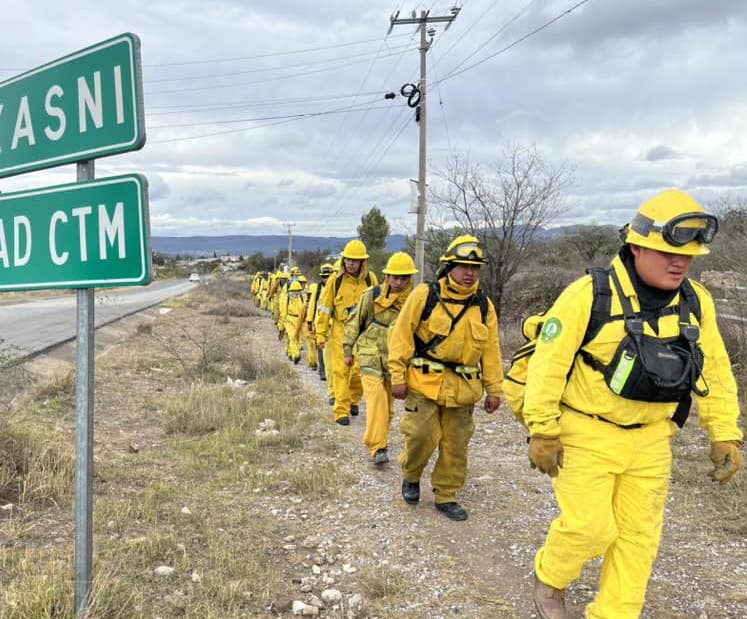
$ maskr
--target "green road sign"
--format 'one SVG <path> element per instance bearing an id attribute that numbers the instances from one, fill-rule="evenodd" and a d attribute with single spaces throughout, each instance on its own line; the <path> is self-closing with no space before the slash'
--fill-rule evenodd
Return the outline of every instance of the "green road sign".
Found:
<path id="1" fill-rule="evenodd" d="M 0 195 L 0 291 L 60 288 L 108 287 L 148 284 L 151 276 L 150 237 L 147 198 L 147 180 L 142 175 L 126 175 Z"/>
<path id="2" fill-rule="evenodd" d="M 126 33 L 79 51 L 0 83 L 0 178 L 38 169 L 140 149 L 145 143 L 145 136 L 139 37 Z"/>

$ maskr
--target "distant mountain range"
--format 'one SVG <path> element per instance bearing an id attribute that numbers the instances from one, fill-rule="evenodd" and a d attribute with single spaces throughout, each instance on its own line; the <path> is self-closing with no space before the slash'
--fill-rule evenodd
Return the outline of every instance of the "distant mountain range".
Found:
<path id="1" fill-rule="evenodd" d="M 155 236 L 151 237 L 152 251 L 162 254 L 192 256 L 233 255 L 249 256 L 258 252 L 266 256 L 273 256 L 280 251 L 288 251 L 288 237 L 281 235 L 255 236 L 242 235 L 231 236 L 197 236 L 183 237 Z M 349 237 L 330 237 L 294 236 L 292 246 L 293 252 L 322 250 L 331 254 L 338 253 L 350 239 Z M 405 235 L 390 235 L 387 240 L 386 252 L 390 252 L 405 250 Z"/>

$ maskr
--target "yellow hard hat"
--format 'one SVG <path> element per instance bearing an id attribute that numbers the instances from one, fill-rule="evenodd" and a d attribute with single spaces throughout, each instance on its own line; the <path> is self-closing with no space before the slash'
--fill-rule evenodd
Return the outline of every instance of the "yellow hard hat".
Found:
<path id="1" fill-rule="evenodd" d="M 305 283 L 307 282 L 307 278 L 304 275 L 300 274 L 297 281 L 302 282 L 300 283 Z"/>
<path id="2" fill-rule="evenodd" d="M 292 266 L 289 271 L 291 275 L 300 275 L 301 273 L 301 271 L 299 267 L 297 266 Z"/>
<path id="3" fill-rule="evenodd" d="M 712 241 L 718 229 L 718 220 L 715 216 L 706 214 L 700 204 L 685 192 L 671 188 L 657 195 L 643 203 L 633 219 L 626 227 L 625 242 L 654 250 L 670 253 L 696 256 L 711 253 L 706 245 Z"/>
<path id="4" fill-rule="evenodd" d="M 440 258 L 440 262 L 463 264 L 474 264 L 481 265 L 487 263 L 483 249 L 479 241 L 475 236 L 469 235 L 460 235 L 451 242 L 446 251 Z"/>
<path id="5" fill-rule="evenodd" d="M 410 255 L 404 252 L 396 252 L 391 256 L 382 272 L 387 275 L 412 275 L 418 272 L 413 259 Z"/>
<path id="6" fill-rule="evenodd" d="M 289 291 L 292 292 L 298 292 L 303 290 L 303 285 L 297 280 L 290 282 Z"/>
<path id="7" fill-rule="evenodd" d="M 359 260 L 363 260 L 369 257 L 365 244 L 361 240 L 355 239 L 347 243 L 341 255 L 344 258 Z"/>
<path id="8" fill-rule="evenodd" d="M 278 274 L 277 272 L 276 277 L 282 278 L 286 278 L 290 275 L 284 271 L 278 271 Z"/>
<path id="9" fill-rule="evenodd" d="M 335 266 L 330 263 L 325 263 L 320 266 L 319 275 L 323 277 L 331 275 L 335 270 Z"/>

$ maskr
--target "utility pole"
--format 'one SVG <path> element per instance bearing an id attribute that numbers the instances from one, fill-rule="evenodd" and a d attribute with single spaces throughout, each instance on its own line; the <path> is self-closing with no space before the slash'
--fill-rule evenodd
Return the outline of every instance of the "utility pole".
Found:
<path id="1" fill-rule="evenodd" d="M 293 266 L 292 253 L 292 240 L 293 236 L 292 229 L 292 224 L 287 224 L 288 236 L 288 267 Z"/>
<path id="2" fill-rule="evenodd" d="M 415 277 L 417 283 L 423 282 L 424 273 L 424 254 L 426 207 L 426 170 L 427 88 L 426 75 L 427 69 L 426 56 L 435 35 L 435 28 L 427 28 L 428 24 L 439 23 L 446 23 L 446 30 L 461 11 L 460 7 L 454 6 L 450 9 L 451 16 L 431 16 L 430 11 L 423 10 L 418 17 L 416 11 L 412 11 L 410 18 L 399 18 L 399 11 L 390 16 L 390 22 L 389 35 L 395 25 L 417 24 L 420 31 L 420 77 L 417 89 L 419 93 L 419 102 L 416 108 L 415 118 L 419 125 L 418 201 L 415 248 L 415 262 L 419 272 Z M 405 96 L 404 87 L 401 93 Z M 413 92 L 408 98 L 412 99 Z"/>

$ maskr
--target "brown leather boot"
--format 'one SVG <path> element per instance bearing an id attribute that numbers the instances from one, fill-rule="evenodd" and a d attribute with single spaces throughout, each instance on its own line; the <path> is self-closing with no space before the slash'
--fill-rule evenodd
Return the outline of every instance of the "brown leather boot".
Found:
<path id="1" fill-rule="evenodd" d="M 564 598 L 565 590 L 555 588 L 544 583 L 535 575 L 534 600 L 536 608 L 541 619 L 566 619 L 565 603 Z"/>

